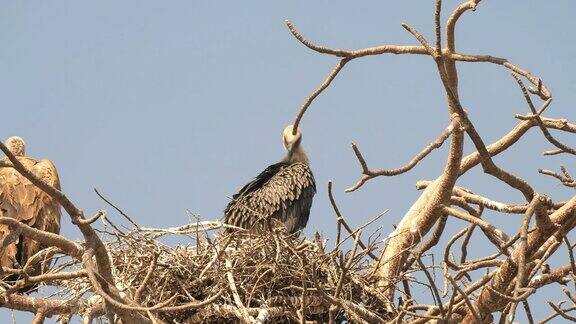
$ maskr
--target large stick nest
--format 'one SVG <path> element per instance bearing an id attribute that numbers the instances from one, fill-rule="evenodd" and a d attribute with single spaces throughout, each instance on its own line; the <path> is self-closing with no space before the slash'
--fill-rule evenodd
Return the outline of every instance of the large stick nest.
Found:
<path id="1" fill-rule="evenodd" d="M 349 321 L 364 323 L 374 319 L 383 320 L 388 318 L 384 310 L 387 304 L 384 296 L 373 288 L 372 270 L 368 254 L 376 247 L 370 243 L 364 250 L 359 247 L 361 231 L 352 232 L 327 252 L 326 243 L 318 235 L 311 241 L 287 234 L 281 227 L 257 233 L 241 230 L 209 235 L 208 230 L 195 226 L 187 226 L 174 230 L 146 229 L 136 228 L 124 233 L 117 229 L 110 233 L 106 243 L 112 263 L 117 288 L 130 299 L 145 307 L 160 307 L 151 311 L 158 318 L 167 322 L 206 323 L 263 322 L 300 322 L 303 315 L 305 320 L 327 322 L 331 315 L 336 322 Z M 90 283 L 86 277 L 58 282 L 70 298 L 92 304 L 101 302 L 101 297 L 93 295 Z M 174 234 L 184 234 L 195 243 L 186 246 L 165 244 L 166 239 L 173 239 Z M 348 252 L 342 252 L 342 246 L 348 246 Z M 205 305 L 197 306 L 204 301 L 210 301 Z"/>

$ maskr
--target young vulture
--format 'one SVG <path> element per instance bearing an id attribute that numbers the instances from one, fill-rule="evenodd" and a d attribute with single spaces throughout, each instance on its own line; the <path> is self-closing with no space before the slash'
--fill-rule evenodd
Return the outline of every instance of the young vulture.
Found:
<path id="1" fill-rule="evenodd" d="M 61 216 L 60 205 L 49 196 L 30 182 L 17 171 L 6 156 L 0 162 L 0 216 L 14 218 L 27 225 L 37 229 L 53 233 L 59 233 Z M 0 245 L 0 265 L 4 268 L 12 268 L 25 267 L 29 276 L 39 275 L 47 270 L 50 263 L 41 258 L 35 258 L 28 265 L 27 263 L 34 255 L 46 247 L 39 243 L 22 235 L 12 239 L 8 236 L 11 231 L 11 227 L 0 224 L 0 242 L 11 242 L 5 246 Z M 19 161 L 35 175 L 48 184 L 60 190 L 60 183 L 56 168 L 50 160 L 36 160 L 25 156 L 25 142 L 19 137 L 11 137 L 6 140 L 5 144 L 12 153 L 17 157 Z M 17 278 L 11 277 L 6 280 L 13 280 Z M 27 287 L 24 291 L 33 287 Z"/>
<path id="2" fill-rule="evenodd" d="M 253 180 L 247 184 L 235 194 L 225 210 L 225 222 L 229 224 L 247 229 L 262 229 L 262 226 L 272 219 L 276 219 L 284 224 L 289 233 L 296 233 L 305 227 L 308 221 L 313 198 L 316 191 L 315 182 L 307 156 L 301 145 L 302 136 L 298 128 L 296 135 L 292 134 L 294 126 L 290 125 L 283 130 L 283 143 L 287 152 L 282 161 L 269 166 Z"/>

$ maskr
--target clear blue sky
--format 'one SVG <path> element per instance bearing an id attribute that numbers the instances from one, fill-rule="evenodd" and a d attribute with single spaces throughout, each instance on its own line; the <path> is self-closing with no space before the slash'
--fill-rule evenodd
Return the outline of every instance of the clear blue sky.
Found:
<path id="1" fill-rule="evenodd" d="M 417 44 L 399 24 L 406 21 L 430 38 L 433 34 L 433 1 L 231 1 L 226 3 L 218 1 L 0 1 L 0 104 L 2 111 L 0 138 L 18 134 L 27 141 L 29 155 L 53 160 L 58 167 L 64 192 L 88 214 L 107 207 L 91 190 L 97 188 L 145 226 L 176 226 L 188 222 L 187 209 L 207 219 L 219 219 L 230 195 L 268 165 L 283 157 L 280 135 L 284 126 L 292 122 L 298 107 L 334 66 L 335 58 L 314 53 L 296 41 L 283 24 L 289 18 L 307 38 L 328 46 L 352 49 L 384 44 Z M 381 223 L 385 236 L 419 195 L 413 184 L 420 179 L 432 179 L 440 174 L 445 160 L 445 148 L 435 152 L 408 175 L 375 179 L 353 194 L 342 192 L 359 178 L 360 170 L 349 143 L 357 142 L 372 168 L 392 168 L 403 164 L 438 135 L 448 122 L 443 91 L 430 57 L 386 55 L 353 60 L 311 107 L 302 124 L 303 144 L 308 152 L 319 187 L 306 234 L 318 231 L 330 237 L 335 232 L 334 219 L 327 197 L 326 182 L 332 178 L 338 203 L 353 225 L 358 225 L 387 209 L 391 210 Z M 576 119 L 573 108 L 576 97 L 576 47 L 573 40 L 575 1 L 485 1 L 473 12 L 463 16 L 457 30 L 457 51 L 505 57 L 543 78 L 555 97 L 547 116 Z M 508 70 L 489 64 L 459 64 L 461 100 L 487 143 L 496 139 L 517 123 L 513 116 L 528 109 Z M 538 191 L 562 200 L 575 193 L 538 174 L 537 168 L 557 169 L 560 164 L 574 167 L 573 158 L 562 156 L 543 158 L 541 152 L 551 147 L 535 128 L 514 150 L 495 159 L 497 163 L 530 181 Z M 459 184 L 502 201 L 522 202 L 521 196 L 477 170 L 460 180 Z M 520 217 L 487 215 L 488 220 L 509 230 L 519 227 Z M 74 239 L 81 236 L 64 216 L 62 234 Z M 546 307 L 535 307 L 544 300 L 537 295 L 531 299 L 537 319 L 550 312 Z M 444 1 L 444 20 L 459 1 Z M 446 237 L 463 224 L 451 220 Z M 562 137 L 567 144 L 575 145 L 574 137 Z M 18 322 L 27 323 L 30 317 L 17 315 Z M 1 311 L 0 318 L 9 319 L 9 312 Z M 563 299 L 558 292 L 548 298 Z"/>

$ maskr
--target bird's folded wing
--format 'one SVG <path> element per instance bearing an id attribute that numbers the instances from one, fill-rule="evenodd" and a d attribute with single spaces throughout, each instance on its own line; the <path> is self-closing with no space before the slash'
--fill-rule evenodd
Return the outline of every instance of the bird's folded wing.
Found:
<path id="1" fill-rule="evenodd" d="M 249 217 L 265 218 L 271 216 L 280 209 L 285 209 L 295 201 L 299 199 L 304 190 L 315 192 L 315 185 L 313 176 L 308 166 L 301 163 L 290 164 L 274 165 L 269 167 L 238 193 L 230 203 L 225 213 L 229 216 L 229 214 L 235 214 L 234 218 L 241 214 L 242 218 Z M 271 171 L 276 171 L 273 175 Z M 269 169 L 274 166 L 273 170 Z"/>

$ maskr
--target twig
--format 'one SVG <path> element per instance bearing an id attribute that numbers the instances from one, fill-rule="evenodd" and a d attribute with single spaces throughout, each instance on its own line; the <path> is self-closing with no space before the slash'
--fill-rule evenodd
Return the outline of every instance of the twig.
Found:
<path id="1" fill-rule="evenodd" d="M 552 136 L 548 130 L 544 125 L 539 115 L 551 104 L 552 98 L 547 99 L 541 108 L 540 111 L 536 111 L 531 99 L 521 79 L 517 75 L 513 73 L 512 75 L 517 82 L 531 111 L 533 115 L 533 118 L 537 121 L 538 125 L 542 132 L 545 138 L 552 144 L 564 152 L 576 155 L 576 149 L 570 147 L 563 144 L 557 140 Z"/>
<path id="2" fill-rule="evenodd" d="M 355 143 L 352 143 L 352 148 L 362 168 L 362 178 L 354 185 L 344 191 L 348 192 L 352 192 L 358 189 L 370 179 L 380 176 L 395 176 L 406 172 L 410 170 L 415 166 L 431 152 L 435 149 L 441 147 L 442 145 L 452 132 L 454 127 L 452 122 L 436 139 L 436 140 L 428 145 L 411 160 L 406 164 L 398 168 L 386 170 L 385 169 L 371 170 L 369 169 L 365 160 L 360 151 Z"/>
<path id="3" fill-rule="evenodd" d="M 93 188 L 93 189 L 98 196 L 105 202 L 117 211 L 134 226 L 139 229 L 139 225 L 134 221 L 133 221 L 131 217 L 130 217 L 119 208 L 102 195 L 96 188 Z"/>
<path id="4" fill-rule="evenodd" d="M 542 169 L 538 169 L 539 173 L 546 175 L 551 176 L 561 181 L 562 184 L 568 187 L 576 188 L 576 179 L 572 178 L 566 171 L 566 170 L 563 165 L 561 167 L 563 171 L 563 174 L 561 175 L 558 173 L 548 170 Z"/>
<path id="5" fill-rule="evenodd" d="M 78 223 L 84 225 L 89 225 L 93 223 L 102 217 L 105 217 L 106 213 L 104 210 L 100 210 L 92 217 L 88 219 L 82 219 L 78 220 Z"/>
<path id="6" fill-rule="evenodd" d="M 529 304 L 527 300 L 522 301 L 522 302 L 526 315 L 529 324 L 533 324 L 534 322 L 534 321 L 531 310 Z"/>
<path id="7" fill-rule="evenodd" d="M 235 303 L 245 323 L 250 323 L 254 322 L 254 318 L 251 317 L 245 307 L 244 304 L 239 296 L 234 278 L 232 272 L 232 263 L 227 257 L 225 260 L 227 271 L 226 275 L 232 295 Z"/>
<path id="8" fill-rule="evenodd" d="M 571 316 L 567 314 L 567 311 L 569 311 L 569 309 L 565 310 L 563 310 L 559 307 L 557 306 L 553 303 L 549 301 L 548 300 L 548 305 L 553 308 L 555 312 L 556 312 L 562 317 L 573 322 L 576 322 L 576 317 Z"/>
<path id="9" fill-rule="evenodd" d="M 155 253 L 152 257 L 152 263 L 151 263 L 143 280 L 138 288 L 134 294 L 133 298 L 135 302 L 139 302 L 142 294 L 148 283 L 156 267 L 159 255 L 159 253 Z"/>
<path id="10" fill-rule="evenodd" d="M 464 300 L 469 309 L 472 313 L 478 324 L 479 323 L 483 323 L 483 322 L 480 315 L 479 315 L 477 310 L 475 309 L 468 296 L 457 284 L 453 278 L 449 275 L 446 278 L 449 280 L 453 287 L 457 290 Z"/>
<path id="11" fill-rule="evenodd" d="M 53 246 L 57 247 L 65 253 L 80 260 L 84 250 L 79 244 L 78 244 L 60 235 L 36 229 L 29 226 L 13 218 L 5 217 L 0 217 L 0 224 L 9 225 L 11 228 L 20 229 L 24 235 L 39 242 L 41 242 L 49 246 Z"/>
<path id="12" fill-rule="evenodd" d="M 488 232 L 505 241 L 506 241 L 510 238 L 503 231 L 499 229 L 485 221 L 451 207 L 444 207 L 444 211 L 449 214 L 458 218 L 469 222 L 476 225 L 482 229 Z"/>
<path id="13" fill-rule="evenodd" d="M 340 211 L 337 205 L 333 195 L 332 186 L 332 182 L 331 179 L 328 183 L 328 193 L 330 202 L 337 217 L 337 228 L 339 229 L 340 225 L 344 226 L 347 232 L 352 235 L 354 230 L 350 227 L 347 223 Z M 361 248 L 367 250 L 367 246 L 360 239 L 358 244 L 359 244 Z M 372 259 L 377 260 L 377 256 L 370 251 L 368 251 L 368 254 Z M 340 230 L 337 230 L 337 238 L 336 240 L 337 244 L 340 244 Z"/>
<path id="14" fill-rule="evenodd" d="M 432 288 L 432 291 L 443 318 L 447 317 L 446 316 L 446 312 L 443 306 L 441 297 L 440 296 L 439 291 L 432 277 L 429 272 L 426 268 L 420 257 L 419 256 L 416 260 L 427 278 Z"/>

